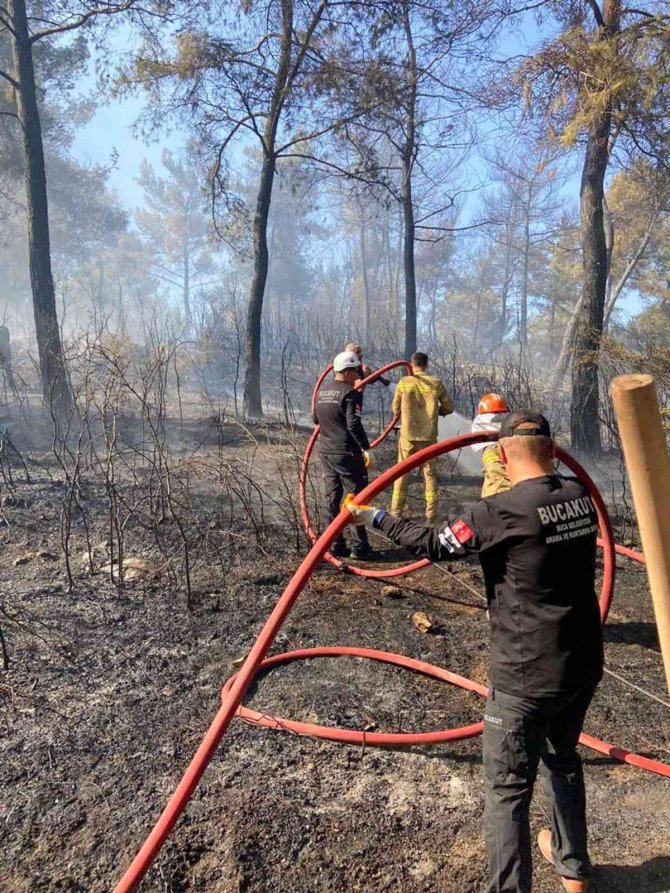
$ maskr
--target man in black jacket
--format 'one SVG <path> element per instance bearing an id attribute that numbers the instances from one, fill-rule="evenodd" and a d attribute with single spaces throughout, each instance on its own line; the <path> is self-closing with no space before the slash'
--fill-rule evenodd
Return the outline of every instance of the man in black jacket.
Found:
<path id="1" fill-rule="evenodd" d="M 567 893 L 586 893 L 591 866 L 588 855 L 583 772 L 576 746 L 588 707 L 602 674 L 603 654 L 601 625 L 595 586 L 597 515 L 588 491 L 578 480 L 557 475 L 552 464 L 554 450 L 548 423 L 541 414 L 530 411 L 510 413 L 503 421 L 499 440 L 500 452 L 512 485 L 511 490 L 477 501 L 444 526 L 422 526 L 370 507 L 349 506 L 358 521 L 378 530 L 414 553 L 440 562 L 477 554 L 484 573 L 491 625 L 490 690 L 484 713 L 485 833 L 490 871 L 489 893 L 530 893 L 532 873 L 529 808 L 538 766 L 551 803 L 551 827 L 537 837 L 541 852 L 555 867 Z"/>
<path id="2" fill-rule="evenodd" d="M 360 362 L 360 371 L 358 376 L 361 380 L 370 376 L 375 370 L 363 362 L 363 349 L 360 344 L 353 342 L 348 342 L 344 349 L 345 352 L 353 352 L 358 358 Z M 388 388 L 392 382 L 383 376 L 380 376 L 377 380 L 378 382 Z"/>
<path id="3" fill-rule="evenodd" d="M 329 514 L 331 521 L 339 512 L 344 492 L 357 494 L 368 485 L 368 468 L 371 464 L 371 458 L 368 453 L 369 443 L 361 418 L 362 393 L 353 386 L 360 379 L 361 364 L 356 354 L 350 351 L 343 351 L 334 358 L 334 382 L 324 383 L 317 397 L 313 421 L 320 426 L 319 445 Z M 359 559 L 368 559 L 373 557 L 364 524 L 354 528 L 354 541 L 350 556 Z M 331 547 L 331 553 L 339 557 L 349 556 L 350 551 L 342 535 Z"/>

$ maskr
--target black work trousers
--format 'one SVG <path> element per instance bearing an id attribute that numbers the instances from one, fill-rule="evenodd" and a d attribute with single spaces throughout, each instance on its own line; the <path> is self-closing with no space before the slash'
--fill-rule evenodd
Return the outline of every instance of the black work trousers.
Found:
<path id="1" fill-rule="evenodd" d="M 368 476 L 362 452 L 356 454 L 320 453 L 323 471 L 326 497 L 329 513 L 329 520 L 333 520 L 339 513 L 345 492 L 356 494 L 362 491 L 368 485 Z M 369 549 L 367 532 L 364 526 L 356 526 L 352 528 L 353 534 L 353 542 L 352 547 L 354 552 Z M 341 535 L 335 542 L 339 545 L 344 545 L 344 539 Z"/>
<path id="2" fill-rule="evenodd" d="M 485 707 L 483 749 L 485 788 L 484 828 L 489 864 L 489 893 L 531 893 L 532 867 L 529 809 L 538 767 L 550 802 L 553 860 L 559 875 L 576 880 L 588 877 L 591 869 L 587 848 L 584 780 L 581 762 L 575 748 L 598 681 L 591 681 L 565 694 L 536 698 L 520 697 L 492 690 Z"/>

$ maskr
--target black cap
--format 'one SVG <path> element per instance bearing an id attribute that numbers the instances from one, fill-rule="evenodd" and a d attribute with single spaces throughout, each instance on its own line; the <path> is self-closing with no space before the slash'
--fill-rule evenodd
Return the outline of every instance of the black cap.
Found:
<path id="1" fill-rule="evenodd" d="M 500 439 L 513 436 L 540 436 L 551 437 L 551 432 L 549 424 L 546 418 L 540 413 L 530 410 L 518 410 L 510 413 L 504 417 L 499 434 Z M 525 426 L 519 429 L 520 424 Z"/>

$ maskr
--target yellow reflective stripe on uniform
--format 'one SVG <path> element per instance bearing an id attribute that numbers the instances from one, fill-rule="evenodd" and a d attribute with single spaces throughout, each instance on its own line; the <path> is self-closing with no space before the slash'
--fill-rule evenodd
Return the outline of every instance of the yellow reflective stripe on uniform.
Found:
<path id="1" fill-rule="evenodd" d="M 398 384 L 396 390 L 402 393 L 408 393 L 411 391 L 419 391 L 428 394 L 433 394 L 437 392 L 438 386 L 431 383 L 418 381 L 415 377 L 408 377 Z M 408 381 L 407 385 L 404 384 Z"/>
<path id="2" fill-rule="evenodd" d="M 483 453 L 482 460 L 482 464 L 490 464 L 501 461 L 498 451 L 494 448 L 487 448 Z"/>

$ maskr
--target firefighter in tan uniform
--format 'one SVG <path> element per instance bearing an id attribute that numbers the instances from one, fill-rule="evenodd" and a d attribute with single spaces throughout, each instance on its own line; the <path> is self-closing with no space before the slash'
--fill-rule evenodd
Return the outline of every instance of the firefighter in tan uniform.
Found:
<path id="1" fill-rule="evenodd" d="M 481 461 L 482 473 L 484 477 L 481 494 L 482 498 L 498 494 L 510 489 L 511 485 L 504 465 L 501 459 L 498 445 L 492 443 L 474 444 L 471 448 L 475 453 L 481 453 Z M 482 397 L 478 405 L 477 414 L 472 424 L 472 433 L 479 433 L 492 430 L 499 431 L 504 415 L 509 412 L 509 406 L 503 397 L 496 393 L 489 393 Z"/>
<path id="2" fill-rule="evenodd" d="M 397 385 L 392 406 L 394 415 L 400 415 L 400 435 L 398 447 L 398 461 L 405 459 L 429 445 L 436 443 L 438 416 L 450 414 L 454 408 L 452 400 L 448 395 L 444 384 L 440 379 L 427 373 L 428 359 L 426 353 L 416 352 L 411 357 L 413 374 L 405 377 Z M 436 459 L 422 465 L 425 484 L 426 517 L 430 522 L 437 519 L 438 486 Z M 401 514 L 406 501 L 409 481 L 407 474 L 394 483 L 391 512 L 397 515 Z"/>

